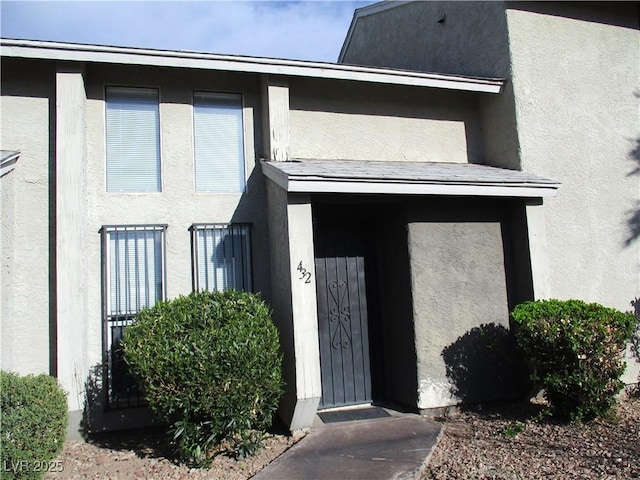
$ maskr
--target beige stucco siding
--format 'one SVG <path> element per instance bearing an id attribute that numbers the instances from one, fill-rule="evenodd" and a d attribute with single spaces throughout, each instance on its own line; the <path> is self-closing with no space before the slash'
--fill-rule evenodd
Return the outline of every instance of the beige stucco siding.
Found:
<path id="1" fill-rule="evenodd" d="M 346 41 L 346 48 L 341 62 L 346 63 L 382 66 L 405 69 L 478 76 L 497 77 L 506 76 L 509 67 L 503 6 L 503 2 L 427 2 L 417 1 L 387 9 L 374 8 L 370 9 L 371 14 L 364 15 L 357 19 L 355 27 Z"/>
<path id="2" fill-rule="evenodd" d="M 290 104 L 291 158 L 404 161 L 424 161 L 466 163 L 481 163 L 482 147 L 479 120 L 474 108 L 478 100 L 470 95 L 455 96 L 447 93 L 422 89 L 394 88 L 373 85 L 291 79 L 290 84 Z"/>
<path id="3" fill-rule="evenodd" d="M 369 13 L 358 18 L 345 42 L 342 63 L 348 63 L 463 75 L 510 78 L 510 61 L 506 18 L 503 2 L 452 2 L 416 1 L 389 8 L 382 5 L 369 9 Z M 515 123 L 512 85 L 508 82 L 499 96 L 481 95 L 481 120 L 484 139 L 482 153 L 473 157 L 482 159 L 479 163 L 520 170 L 518 136 Z"/>
<path id="4" fill-rule="evenodd" d="M 640 239 L 632 240 L 628 222 L 640 199 L 640 176 L 632 174 L 639 161 L 632 153 L 640 136 L 640 36 L 637 29 L 618 26 L 620 22 L 607 16 L 603 10 L 591 12 L 588 8 L 560 7 L 544 4 L 539 11 L 508 10 L 507 14 L 512 61 L 514 90 L 523 170 L 544 175 L 562 182 L 558 197 L 544 201 L 550 270 L 550 295 L 561 298 L 577 298 L 599 302 L 624 310 L 630 309 L 629 302 L 640 293 Z"/>
<path id="5" fill-rule="evenodd" d="M 167 225 L 166 238 L 166 294 L 169 299 L 192 291 L 191 255 L 189 227 L 194 223 L 252 222 L 253 287 L 269 297 L 269 280 L 267 230 L 263 197 L 264 184 L 256 166 L 256 140 L 260 134 L 256 127 L 255 118 L 259 117 L 259 97 L 253 79 L 195 74 L 187 77 L 185 72 L 158 75 L 157 71 L 142 69 L 103 69 L 92 65 L 87 72 L 87 154 L 88 248 L 89 264 L 94 273 L 88 278 L 87 293 L 89 306 L 90 342 L 88 346 L 92 364 L 101 361 L 102 322 L 101 313 L 101 254 L 99 229 L 104 225 L 155 224 Z M 161 159 L 162 192 L 133 194 L 107 192 L 105 181 L 105 85 L 148 86 L 159 88 L 160 101 Z M 248 182 L 246 194 L 216 194 L 196 193 L 194 188 L 192 110 L 192 96 L 194 90 L 243 92 L 246 171 Z"/>
<path id="6" fill-rule="evenodd" d="M 53 71 L 50 66 L 35 66 L 28 62 L 2 60 L 3 89 L 0 104 L 1 119 L 0 134 L 0 146 L 5 150 L 21 151 L 20 157 L 14 170 L 0 179 L 1 225 L 0 237 L 1 273 L 1 333 L 1 368 L 22 373 L 49 373 L 49 154 L 49 119 L 53 82 Z M 23 81 L 22 76 L 27 71 L 39 81 Z"/>
<path id="7" fill-rule="evenodd" d="M 415 221 L 408 224 L 408 238 L 417 363 L 418 408 L 425 409 L 498 398 L 509 398 L 508 390 L 512 387 L 511 396 L 515 399 L 515 387 L 505 379 L 496 380 L 505 368 L 495 367 L 500 354 L 494 353 L 483 358 L 489 350 L 486 343 L 495 342 L 498 350 L 507 335 L 509 323 L 505 266 L 501 223 L 496 221 L 473 221 L 429 222 Z M 487 325 L 486 339 L 480 332 L 480 325 Z M 500 352 L 508 358 L 508 352 Z"/>
<path id="8" fill-rule="evenodd" d="M 47 63 L 3 59 L 2 124 L 1 148 L 21 151 L 17 167 L 0 181 L 2 201 L 2 368 L 26 373 L 50 371 L 57 374 L 68 392 L 71 411 L 81 409 L 84 402 L 84 391 L 90 369 L 102 361 L 103 340 L 101 253 L 100 230 L 103 225 L 167 224 L 166 249 L 166 290 L 168 298 L 188 293 L 192 290 L 190 228 L 193 223 L 217 223 L 240 222 L 252 224 L 252 261 L 253 287 L 268 299 L 271 293 L 264 180 L 255 162 L 261 148 L 259 81 L 256 76 L 180 71 L 163 71 L 147 68 L 65 64 L 57 67 Z M 105 109 L 104 94 L 106 85 L 158 87 L 160 95 L 162 193 L 126 194 L 105 192 Z M 247 186 L 244 194 L 199 194 L 194 188 L 192 113 L 193 90 L 243 93 L 244 132 Z M 65 175 L 57 205 L 49 202 L 50 178 L 64 171 Z M 50 316 L 57 321 L 60 345 L 72 344 L 74 348 L 49 349 Z M 60 171 L 50 169 L 50 143 L 59 150 Z M 55 213 L 60 230 L 56 237 L 50 231 L 49 218 Z M 49 293 L 53 287 L 65 302 L 50 305 Z M 57 258 L 49 254 L 58 250 L 58 264 L 50 277 L 50 267 Z M 53 128 L 56 120 L 64 123 L 63 128 Z M 82 99 L 73 95 L 74 90 L 83 91 Z M 78 119 L 79 131 L 70 119 Z M 84 273 L 74 274 L 80 264 Z M 73 286 L 60 279 L 71 278 Z M 55 109 L 56 89 L 59 106 Z M 73 182 L 73 171 L 80 173 Z"/>

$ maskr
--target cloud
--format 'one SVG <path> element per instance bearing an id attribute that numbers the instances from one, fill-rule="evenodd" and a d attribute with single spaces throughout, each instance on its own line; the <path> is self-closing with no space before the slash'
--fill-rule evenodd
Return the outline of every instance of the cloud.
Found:
<path id="1" fill-rule="evenodd" d="M 129 1 L 41 2 L 20 2 L 3 0 L 0 4 L 2 37 L 177 50 L 193 50 L 227 54 L 259 56 L 326 61 L 336 61 L 355 9 L 374 2 L 368 1 L 297 1 L 291 2 L 251 1 L 175 1 L 133 2 Z"/>

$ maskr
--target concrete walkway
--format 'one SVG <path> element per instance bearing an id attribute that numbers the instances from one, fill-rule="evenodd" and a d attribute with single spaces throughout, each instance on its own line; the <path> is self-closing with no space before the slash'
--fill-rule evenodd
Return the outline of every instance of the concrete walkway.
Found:
<path id="1" fill-rule="evenodd" d="M 420 471 L 436 446 L 441 434 L 442 426 L 433 420 L 414 414 L 402 414 L 392 412 L 390 417 L 323 424 L 319 419 L 309 434 L 255 476 L 254 480 L 311 480 L 315 479 L 334 480 L 414 479 L 419 477 Z"/>

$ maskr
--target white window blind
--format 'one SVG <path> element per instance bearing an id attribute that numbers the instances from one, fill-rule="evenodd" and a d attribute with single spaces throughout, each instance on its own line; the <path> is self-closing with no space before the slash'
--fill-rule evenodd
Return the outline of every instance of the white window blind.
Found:
<path id="1" fill-rule="evenodd" d="M 163 261 L 164 227 L 114 227 L 106 230 L 108 255 L 108 317 L 133 315 L 138 312 L 144 307 L 150 307 L 164 298 L 163 281 Z"/>
<path id="2" fill-rule="evenodd" d="M 245 167 L 242 114 L 242 95 L 199 92 L 194 92 L 194 144 L 195 166 L 195 192 L 231 193 L 244 191 L 245 181 Z"/>
<path id="3" fill-rule="evenodd" d="M 158 90 L 149 88 L 107 87 L 106 92 L 106 160 L 107 192 L 159 192 L 161 188 L 160 158 L 159 109 Z"/>
<path id="4" fill-rule="evenodd" d="M 194 287 L 197 290 L 223 291 L 229 289 L 250 291 L 251 287 L 250 281 L 251 273 L 249 229 L 249 225 L 193 225 L 192 230 L 193 239 Z"/>

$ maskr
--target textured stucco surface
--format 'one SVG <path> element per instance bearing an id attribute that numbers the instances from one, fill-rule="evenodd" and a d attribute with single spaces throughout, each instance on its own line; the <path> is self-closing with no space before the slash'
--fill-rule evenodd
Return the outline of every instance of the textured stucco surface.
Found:
<path id="1" fill-rule="evenodd" d="M 280 342 L 283 353 L 283 378 L 287 385 L 295 385 L 296 379 L 293 333 L 293 317 L 291 299 L 291 290 L 290 273 L 291 269 L 288 246 L 289 240 L 288 235 L 287 192 L 269 180 L 266 186 L 269 226 L 269 244 L 274 247 L 270 253 L 271 275 L 271 282 L 274 286 L 271 304 L 274 311 L 273 319 L 280 333 Z M 285 422 L 291 420 L 295 408 L 296 398 L 295 390 L 287 388 L 281 400 L 279 414 Z"/>
<path id="2" fill-rule="evenodd" d="M 345 42 L 345 51 L 341 62 L 453 74 L 506 78 L 510 77 L 510 61 L 507 25 L 503 2 L 430 2 L 418 1 L 362 16 L 356 20 L 350 37 Z M 482 151 L 468 161 L 519 170 L 519 149 L 515 118 L 512 85 L 508 81 L 501 95 L 481 95 L 479 101 L 482 106 L 479 115 L 484 138 Z"/>
<path id="3" fill-rule="evenodd" d="M 274 322 L 279 329 L 283 360 L 283 378 L 288 386 L 280 403 L 279 415 L 293 431 L 311 427 L 321 395 L 320 366 L 314 264 L 311 204 L 308 196 L 290 195 L 270 180 L 267 185 L 267 193 L 269 224 L 269 240 L 271 247 L 271 267 L 274 317 Z M 301 280 L 298 264 L 311 273 L 310 284 Z"/>
<path id="4" fill-rule="evenodd" d="M 0 233 L 1 279 L 0 313 L 1 317 L 1 368 L 25 374 L 34 373 L 49 373 L 49 158 L 50 151 L 49 132 L 50 98 L 53 98 L 54 72 L 50 65 L 33 66 L 25 62 L 2 59 L 2 83 L 0 141 L 1 148 L 21 152 L 15 169 L 0 179 L 1 229 Z M 37 77 L 38 81 L 24 81 L 27 72 Z"/>
<path id="5" fill-rule="evenodd" d="M 416 1 L 358 18 L 345 50 L 341 63 L 382 66 L 412 70 L 490 77 L 505 77 L 509 68 L 508 53 L 506 49 L 506 31 L 504 24 L 503 2 L 428 2 Z"/>
<path id="6" fill-rule="evenodd" d="M 428 222 L 415 221 L 408 223 L 408 238 L 416 345 L 418 384 L 418 408 L 423 409 L 455 404 L 461 401 L 486 400 L 487 391 L 465 391 L 465 399 L 455 394 L 456 386 L 447 374 L 445 351 L 450 346 L 460 352 L 456 357 L 460 364 L 448 367 L 467 370 L 483 378 L 464 378 L 474 385 L 490 385 L 496 387 L 494 374 L 487 366 L 483 374 L 479 366 L 470 364 L 474 359 L 472 351 L 479 346 L 472 343 L 480 338 L 464 337 L 475 328 L 486 323 L 508 328 L 507 292 L 501 226 L 499 222 L 477 221 Z"/>
<path id="7" fill-rule="evenodd" d="M 247 222 L 251 224 L 253 289 L 270 298 L 269 259 L 264 179 L 256 165 L 262 146 L 260 123 L 260 89 L 257 77 L 196 72 L 166 71 L 160 76 L 156 69 L 86 65 L 84 72 L 69 73 L 73 66 L 65 65 L 58 77 L 58 121 L 65 125 L 56 131 L 50 101 L 56 94 L 55 65 L 44 71 L 43 62 L 3 60 L 2 125 L 2 148 L 22 151 L 17 168 L 2 180 L 2 328 L 2 366 L 26 373 L 61 368 L 63 386 L 70 393 L 71 410 L 81 409 L 88 372 L 102 361 L 102 290 L 100 229 L 103 225 L 166 224 L 166 288 L 168 298 L 191 292 L 191 254 L 189 228 L 193 223 Z M 105 192 L 104 85 L 151 86 L 160 89 L 162 193 L 126 194 Z M 247 188 L 244 194 L 196 194 L 194 190 L 191 100 L 194 90 L 243 92 Z M 49 239 L 49 218 L 56 204 L 49 204 L 49 142 L 58 146 L 58 162 L 65 161 L 57 214 L 63 233 Z M 58 349 L 58 358 L 50 359 L 49 338 L 49 317 L 54 307 L 49 301 L 49 285 L 59 290 L 64 300 L 56 311 L 61 345 L 73 346 Z M 59 250 L 58 281 L 49 278 L 50 244 Z M 85 86 L 86 101 L 77 95 Z M 80 133 L 72 123 L 80 124 Z"/>
<path id="8" fill-rule="evenodd" d="M 290 102 L 291 158 L 405 161 L 424 161 L 466 163 L 479 163 L 482 150 L 480 120 L 475 107 L 477 100 L 471 95 L 458 95 L 426 89 L 396 88 L 374 85 L 292 79 L 290 83 L 291 98 Z"/>
<path id="9" fill-rule="evenodd" d="M 86 290 L 89 274 L 85 256 L 78 253 L 87 251 L 86 164 L 85 141 L 85 118 L 86 96 L 82 68 L 61 65 L 56 70 L 56 110 L 55 114 L 56 160 L 55 176 L 56 190 L 55 210 L 56 226 L 55 248 L 56 254 L 56 286 L 57 352 L 57 377 L 67 391 L 67 401 L 70 410 L 80 410 L 84 403 L 85 380 L 89 374 L 86 345 L 90 339 L 87 335 L 91 325 L 84 320 L 88 317 Z"/>
<path id="10" fill-rule="evenodd" d="M 640 294 L 640 240 L 632 238 L 628 222 L 640 199 L 640 175 L 631 173 L 639 166 L 637 147 L 640 136 L 640 36 L 637 25 L 633 28 L 617 25 L 617 19 L 605 10 L 591 10 L 572 5 L 557 6 L 547 4 L 535 6 L 538 11 L 511 9 L 507 12 L 512 63 L 512 72 L 523 169 L 535 173 L 542 173 L 563 183 L 558 196 L 544 203 L 550 268 L 550 295 L 560 298 L 579 298 L 626 310 L 630 309 L 630 301 Z M 633 22 L 634 3 L 617 7 L 629 10 L 628 22 Z"/>
<path id="11" fill-rule="evenodd" d="M 296 392 L 297 402 L 290 426 L 292 431 L 311 427 L 321 395 L 320 354 L 319 350 L 316 287 L 314 265 L 313 220 L 309 195 L 295 195 L 289 194 L 287 208 L 289 248 L 289 280 L 291 284 L 291 300 L 294 329 L 293 333 L 294 353 L 296 372 Z M 303 275 L 304 270 L 311 275 L 307 278 Z"/>
<path id="12" fill-rule="evenodd" d="M 343 62 L 453 73 L 504 77 L 509 79 L 501 95 L 480 97 L 480 113 L 483 130 L 483 163 L 522 170 L 562 182 L 558 197 L 546 200 L 543 205 L 529 205 L 526 210 L 536 297 L 578 298 L 629 311 L 631 300 L 640 295 L 640 241 L 637 237 L 640 202 L 639 146 L 640 138 L 640 39 L 638 27 L 639 11 L 636 3 L 480 2 L 414 2 L 358 18 L 344 57 Z M 638 378 L 631 368 L 625 378 Z"/>
<path id="13" fill-rule="evenodd" d="M 190 236 L 189 227 L 194 223 L 212 223 L 245 222 L 251 223 L 253 288 L 269 297 L 265 207 L 263 201 L 264 183 L 255 168 L 257 131 L 254 127 L 255 118 L 259 116 L 259 98 L 257 81 L 240 76 L 190 75 L 186 83 L 184 72 L 172 72 L 162 75 L 151 69 L 137 68 L 107 68 L 93 65 L 86 68 L 87 90 L 86 123 L 87 141 L 87 261 L 93 274 L 88 277 L 86 291 L 89 312 L 87 348 L 90 366 L 99 363 L 102 357 L 101 282 L 100 270 L 101 254 L 99 229 L 104 225 L 153 224 L 166 224 L 166 290 L 168 298 L 188 294 L 192 288 Z M 162 191 L 158 193 L 136 194 L 106 192 L 104 157 L 105 153 L 104 96 L 105 85 L 150 86 L 159 88 L 160 96 L 161 159 Z M 192 96 L 194 90 L 243 92 L 246 171 L 248 180 L 246 193 L 228 194 L 195 193 L 193 171 Z"/>

